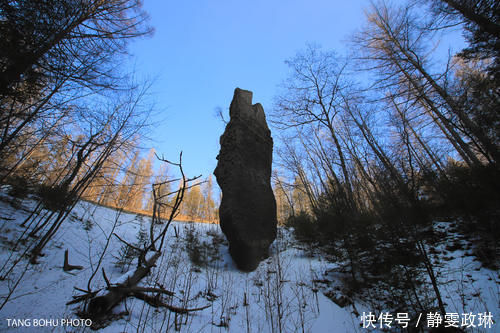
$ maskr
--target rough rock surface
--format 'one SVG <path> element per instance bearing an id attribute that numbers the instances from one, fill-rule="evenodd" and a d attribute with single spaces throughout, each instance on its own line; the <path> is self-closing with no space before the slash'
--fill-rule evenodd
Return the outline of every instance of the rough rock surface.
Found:
<path id="1" fill-rule="evenodd" d="M 214 173 L 223 195 L 219 210 L 221 228 L 229 242 L 229 251 L 234 261 L 240 270 L 251 271 L 255 269 L 261 260 L 267 257 L 269 247 L 276 237 L 277 228 L 276 209 L 276 203 L 270 182 L 271 174 L 273 142 L 270 131 L 267 125 L 263 108 L 260 104 L 252 105 L 252 92 L 236 88 L 230 108 L 230 120 L 220 140 L 221 149 L 217 158 L 218 163 Z"/>

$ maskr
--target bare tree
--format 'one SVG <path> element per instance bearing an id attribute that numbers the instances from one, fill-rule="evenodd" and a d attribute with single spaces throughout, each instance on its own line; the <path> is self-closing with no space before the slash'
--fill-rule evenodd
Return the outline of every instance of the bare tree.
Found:
<path id="1" fill-rule="evenodd" d="M 431 73 L 431 50 L 426 46 L 430 44 L 437 28 L 436 21 L 427 22 L 418 18 L 411 6 L 389 7 L 384 1 L 373 6 L 367 15 L 368 23 L 364 29 L 356 35 L 355 42 L 364 56 L 360 58 L 379 74 L 379 79 L 374 86 L 380 89 L 395 89 L 399 91 L 398 100 L 409 97 L 413 103 L 419 104 L 427 115 L 442 132 L 467 164 L 471 166 L 482 166 L 479 155 L 489 159 L 495 160 L 499 150 L 491 141 L 478 124 L 465 112 L 463 104 L 452 92 L 449 82 L 452 81 L 452 66 L 447 66 L 444 72 Z"/>
<path id="2" fill-rule="evenodd" d="M 41 196 L 46 206 L 57 214 L 56 220 L 47 219 L 35 227 L 31 233 L 35 233 L 50 225 L 31 252 L 33 262 L 48 242 L 59 228 L 74 206 L 102 168 L 106 160 L 114 153 L 130 142 L 134 136 L 141 132 L 147 124 L 148 110 L 143 110 L 139 103 L 145 92 L 144 90 L 135 95 L 133 91 L 128 93 L 125 99 L 114 105 L 109 105 L 108 112 L 97 111 L 92 118 L 92 113 L 85 113 L 88 125 L 82 129 L 88 131 L 84 139 L 75 145 L 76 151 L 74 160 L 66 169 L 66 173 L 61 182 L 51 187 L 48 196 Z"/>
<path id="3" fill-rule="evenodd" d="M 341 144 L 336 124 L 338 123 L 340 115 L 343 111 L 341 91 L 349 85 L 342 74 L 346 65 L 337 57 L 333 53 L 323 52 L 317 46 L 309 45 L 305 51 L 298 53 L 296 57 L 286 62 L 291 69 L 291 77 L 283 83 L 283 93 L 278 97 L 272 122 L 276 126 L 283 129 L 292 128 L 301 128 L 309 126 L 313 127 L 317 126 L 322 128 L 328 135 L 333 144 L 340 170 L 332 172 L 333 179 L 339 184 L 342 180 L 342 191 L 348 203 L 352 203 L 353 196 L 350 176 L 344 149 Z M 336 176 L 338 174 L 342 175 L 342 179 Z"/>
<path id="4" fill-rule="evenodd" d="M 62 119 L 74 114 L 74 110 L 81 109 L 82 99 L 91 94 L 107 95 L 106 91 L 126 87 L 125 75 L 117 69 L 118 57 L 126 53 L 126 46 L 129 39 L 149 34 L 152 30 L 146 26 L 147 15 L 141 10 L 140 2 L 136 0 L 100 1 L 76 0 L 72 1 L 48 0 L 34 2 L 1 0 L 0 5 L 0 78 L 0 108 L 2 112 L 0 119 L 0 151 L 2 155 L 20 143 L 19 138 L 39 133 L 41 129 L 57 125 Z M 36 137 L 43 138 L 43 134 Z"/>
<path id="5" fill-rule="evenodd" d="M 150 224 L 149 241 L 143 248 L 138 248 L 126 242 L 115 234 L 117 238 L 128 246 L 135 248 L 138 252 L 138 266 L 128 277 L 125 281 L 113 285 L 106 276 L 104 269 L 101 271 L 108 291 L 104 296 L 96 296 L 101 289 L 93 291 L 89 285 L 87 290 L 78 289 L 85 293 L 75 297 L 67 304 L 72 304 L 84 301 L 87 305 L 82 315 L 92 318 L 95 325 L 104 325 L 103 321 L 113 308 L 128 296 L 133 296 L 140 299 L 154 307 L 162 307 L 177 314 L 183 314 L 204 309 L 208 307 L 190 308 L 176 307 L 165 302 L 159 295 L 173 295 L 173 292 L 160 287 L 140 287 L 136 285 L 150 273 L 159 257 L 161 256 L 169 226 L 178 214 L 187 189 L 200 185 L 195 181 L 200 177 L 187 178 L 184 173 L 182 165 L 182 152 L 178 162 L 171 162 L 162 157 L 160 161 L 164 162 L 177 167 L 180 173 L 180 178 L 168 180 L 164 182 L 152 184 L 152 189 L 154 198 L 153 207 L 153 212 Z M 162 187 L 171 182 L 179 182 L 179 190 L 167 193 L 162 192 Z M 169 205 L 168 216 L 162 217 L 163 205 Z M 165 196 L 173 196 L 172 200 L 165 201 Z M 160 229 L 156 230 L 156 225 L 161 225 Z M 158 296 L 150 296 L 151 292 Z M 166 219 L 166 224 L 161 220 Z"/>

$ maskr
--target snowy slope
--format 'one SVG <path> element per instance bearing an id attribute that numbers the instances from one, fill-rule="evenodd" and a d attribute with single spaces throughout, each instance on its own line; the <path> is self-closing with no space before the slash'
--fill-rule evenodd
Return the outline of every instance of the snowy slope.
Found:
<path id="1" fill-rule="evenodd" d="M 336 289 L 336 283 L 326 284 L 320 282 L 338 265 L 321 260 L 318 256 L 312 257 L 294 241 L 289 231 L 280 229 L 278 240 L 272 245 L 270 258 L 260 264 L 256 271 L 249 273 L 238 272 L 229 257 L 226 243 L 218 225 L 175 222 L 170 227 L 166 246 L 154 270 L 143 282 L 143 286 L 160 286 L 175 293 L 174 297 L 164 298 L 165 302 L 179 307 L 194 308 L 208 306 L 207 309 L 180 316 L 161 308 L 154 308 L 135 298 L 128 298 L 126 302 L 115 309 L 116 318 L 99 332 L 168 332 L 177 330 L 186 332 L 368 332 L 361 326 L 360 313 L 372 311 L 380 314 L 380 309 L 371 309 L 366 303 L 356 302 L 341 308 L 324 295 Z M 62 326 L 62 319 L 78 319 L 75 313 L 80 309 L 78 304 L 67 306 L 73 295 L 81 294 L 74 287 L 85 289 L 102 256 L 101 266 L 110 280 L 116 283 L 129 270 L 133 270 L 135 263 L 129 262 L 117 267 L 124 245 L 115 237 L 109 237 L 112 231 L 130 243 L 137 243 L 141 230 L 150 227 L 146 218 L 80 202 L 47 247 L 38 265 L 31 265 L 23 258 L 6 280 L 0 282 L 0 299 L 2 303 L 21 275 L 21 281 L 0 313 L 0 331 L 14 332 L 91 331 L 87 328 Z M 443 262 L 442 279 L 448 281 L 442 289 L 450 309 L 459 313 L 491 311 L 496 322 L 499 317 L 499 274 L 485 269 L 461 251 L 446 254 L 454 258 Z M 34 202 L 27 200 L 18 208 L 0 199 L 0 262 L 3 273 L 20 254 L 19 250 L 12 252 L 12 241 L 18 238 L 24 229 L 19 226 L 26 217 Z M 68 272 L 62 270 L 64 252 L 68 248 L 70 264 L 83 266 L 84 270 Z M 105 287 L 100 267 L 90 283 L 93 290 Z M 499 327 L 495 324 L 491 329 L 478 331 L 494 332 Z"/>

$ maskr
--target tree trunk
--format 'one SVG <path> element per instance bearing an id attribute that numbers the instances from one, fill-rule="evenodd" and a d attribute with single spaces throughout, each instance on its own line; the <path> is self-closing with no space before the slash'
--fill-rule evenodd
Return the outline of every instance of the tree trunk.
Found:
<path id="1" fill-rule="evenodd" d="M 140 265 L 131 276 L 127 278 L 127 280 L 115 286 L 108 287 L 109 292 L 105 295 L 96 297 L 91 300 L 86 311 L 93 317 L 100 317 L 108 313 L 112 308 L 118 304 L 131 293 L 131 288 L 135 286 L 150 272 L 151 268 L 155 266 L 155 264 L 161 253 L 157 251 L 153 256 L 144 262 L 144 264 Z"/>

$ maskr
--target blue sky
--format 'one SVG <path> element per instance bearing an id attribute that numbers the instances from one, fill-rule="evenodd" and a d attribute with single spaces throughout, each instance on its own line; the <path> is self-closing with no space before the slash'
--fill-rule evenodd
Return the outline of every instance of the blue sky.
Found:
<path id="1" fill-rule="evenodd" d="M 364 20 L 363 8 L 369 5 L 368 0 L 337 1 L 317 0 L 260 0 L 250 1 L 212 0 L 182 1 L 144 0 L 144 7 L 150 16 L 155 32 L 152 37 L 133 42 L 130 47 L 137 76 L 155 78 L 150 97 L 154 102 L 157 110 L 152 131 L 149 135 L 155 141 L 142 143 L 147 147 L 152 146 L 161 154 L 170 159 L 177 159 L 179 152 L 183 151 L 184 168 L 189 176 L 202 174 L 204 178 L 213 172 L 219 147 L 219 138 L 225 126 L 215 115 L 215 108 L 220 107 L 227 113 L 234 89 L 238 87 L 253 91 L 254 101 L 262 104 L 266 113 L 270 112 L 277 86 L 287 75 L 286 59 L 292 57 L 309 42 L 317 43 L 327 50 L 333 49 L 343 54 L 346 39 Z"/>

